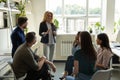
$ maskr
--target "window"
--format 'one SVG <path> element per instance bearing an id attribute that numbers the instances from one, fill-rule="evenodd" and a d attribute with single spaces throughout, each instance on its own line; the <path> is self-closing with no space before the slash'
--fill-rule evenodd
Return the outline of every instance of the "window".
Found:
<path id="1" fill-rule="evenodd" d="M 4 24 L 2 23 L 4 23 L 3 18 L 3 12 L 0 12 L 0 28 L 4 28 Z"/>
<path id="2" fill-rule="evenodd" d="M 86 0 L 64 0 L 64 14 L 67 15 L 71 16 L 72 15 L 77 16 L 84 15 L 85 17 L 86 13 Z"/>
<path id="3" fill-rule="evenodd" d="M 119 10 L 120 4 L 119 5 L 120 1 L 120 0 L 115 0 L 115 19 L 114 32 L 118 32 L 119 29 L 120 31 L 120 8 Z"/>
<path id="4" fill-rule="evenodd" d="M 7 28 L 7 13 L 5 12 L 0 12 L 0 28 Z"/>
<path id="5" fill-rule="evenodd" d="M 50 10 L 49 11 L 53 12 L 54 16 L 54 18 L 55 18 L 59 21 L 59 25 L 58 34 L 62 32 L 63 33 L 77 33 L 75 32 L 80 31 L 87 30 L 87 26 L 89 26 L 101 21 L 101 1 L 103 0 L 47 0 L 46 3 L 46 10 Z M 94 6 L 93 4 L 94 2 Z M 56 4 L 53 4 L 54 3 Z"/>
<path id="6" fill-rule="evenodd" d="M 88 15 L 91 16 L 100 16 L 101 14 L 101 0 L 89 0 L 88 9 Z M 93 3 L 94 3 L 94 4 L 93 5 Z"/>

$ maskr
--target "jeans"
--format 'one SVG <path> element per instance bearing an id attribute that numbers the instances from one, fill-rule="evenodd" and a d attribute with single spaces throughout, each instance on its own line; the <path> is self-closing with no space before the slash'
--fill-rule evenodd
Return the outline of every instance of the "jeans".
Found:
<path id="1" fill-rule="evenodd" d="M 44 57 L 45 55 L 46 57 L 49 61 L 53 61 L 54 52 L 55 46 L 55 44 L 43 44 Z"/>
<path id="2" fill-rule="evenodd" d="M 90 80 L 92 76 L 83 74 L 84 73 L 78 73 L 75 78 L 75 80 Z"/>
<path id="3" fill-rule="evenodd" d="M 71 75 L 73 72 L 73 68 L 74 64 L 73 66 L 74 62 L 74 58 L 71 54 L 71 56 L 68 56 L 65 66 L 65 71 L 69 72 L 68 73 L 68 75 Z"/>
<path id="4" fill-rule="evenodd" d="M 82 73 L 78 73 L 78 74 L 75 78 L 72 76 L 66 76 L 66 80 L 90 80 L 91 78 L 91 76 L 86 75 Z"/>
<path id="5" fill-rule="evenodd" d="M 66 80 L 74 80 L 76 79 L 72 76 L 66 76 Z"/>

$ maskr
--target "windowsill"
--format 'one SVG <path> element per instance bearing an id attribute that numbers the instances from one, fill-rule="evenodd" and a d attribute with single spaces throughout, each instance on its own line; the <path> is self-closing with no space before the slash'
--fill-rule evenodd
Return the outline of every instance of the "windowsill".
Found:
<path id="1" fill-rule="evenodd" d="M 4 28 L 0 28 L 1 29 L 8 29 L 10 27 L 6 27 Z"/>
<path id="2" fill-rule="evenodd" d="M 69 33 L 61 32 L 57 32 L 57 35 L 76 35 L 77 34 L 77 30 L 76 32 Z M 92 35 L 97 35 L 94 33 L 89 33 Z"/>
<path id="3" fill-rule="evenodd" d="M 7 49 L 5 50 L 0 50 L 0 56 L 11 56 L 11 49 Z"/>
<path id="4" fill-rule="evenodd" d="M 73 33 L 69 32 L 68 33 L 61 31 L 57 31 L 57 35 L 73 35 L 77 34 L 77 30 L 76 32 L 71 32 Z"/>

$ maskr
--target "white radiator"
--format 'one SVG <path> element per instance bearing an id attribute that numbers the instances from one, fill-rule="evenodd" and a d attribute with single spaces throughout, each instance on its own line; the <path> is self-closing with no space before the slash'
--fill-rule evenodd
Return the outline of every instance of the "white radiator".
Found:
<path id="1" fill-rule="evenodd" d="M 73 41 L 71 40 L 61 40 L 61 45 L 60 43 L 61 47 L 61 56 L 68 56 L 72 54 L 72 49 Z"/>
<path id="2" fill-rule="evenodd" d="M 62 35 L 57 35 L 56 38 L 56 48 L 55 53 L 54 57 L 55 55 L 54 59 L 57 60 L 66 60 L 68 56 L 72 54 L 71 50 L 72 52 L 72 45 L 75 38 L 75 35 L 77 34 L 65 34 L 67 35 L 63 34 L 65 35 L 60 34 Z M 93 42 L 95 42 L 95 37 L 93 34 L 92 37 Z"/>
<path id="3" fill-rule="evenodd" d="M 62 35 L 57 35 L 56 38 L 56 46 L 54 58 L 56 60 L 66 60 L 68 56 L 72 54 L 71 52 L 72 50 L 72 45 L 75 38 L 75 34 L 68 34 L 64 35 L 60 34 Z"/>

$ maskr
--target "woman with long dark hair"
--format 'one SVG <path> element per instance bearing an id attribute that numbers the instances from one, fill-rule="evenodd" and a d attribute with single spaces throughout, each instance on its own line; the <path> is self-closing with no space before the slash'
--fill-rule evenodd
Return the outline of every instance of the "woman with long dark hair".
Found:
<path id="1" fill-rule="evenodd" d="M 90 79 L 94 72 L 96 60 L 97 59 L 96 54 L 96 52 L 93 46 L 91 36 L 87 31 L 83 31 L 82 33 L 81 31 L 80 40 L 81 49 L 76 52 L 74 56 L 74 68 L 75 80 L 90 80 Z"/>
<path id="2" fill-rule="evenodd" d="M 110 57 L 111 58 L 112 57 L 112 53 L 109 43 L 109 39 L 107 35 L 108 34 L 102 33 L 101 33 L 97 35 L 97 41 L 96 39 L 97 45 L 101 45 L 100 46 L 98 49 L 97 54 L 98 52 L 97 56 L 97 60 L 96 65 L 97 69 L 105 69 L 109 68 Z"/>

